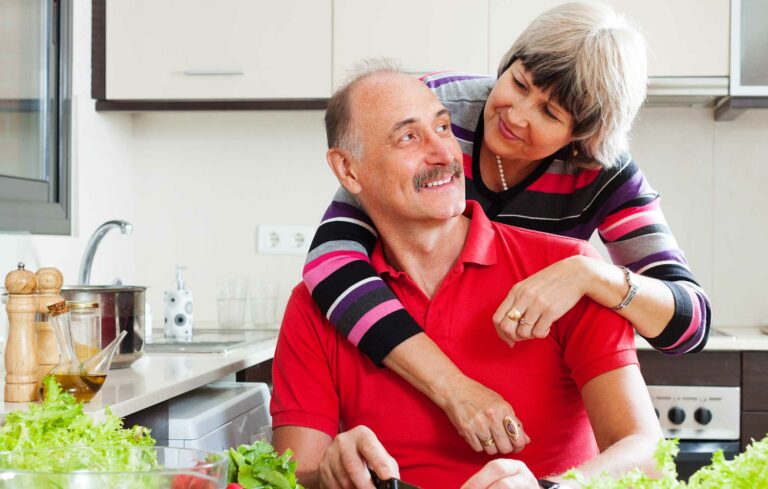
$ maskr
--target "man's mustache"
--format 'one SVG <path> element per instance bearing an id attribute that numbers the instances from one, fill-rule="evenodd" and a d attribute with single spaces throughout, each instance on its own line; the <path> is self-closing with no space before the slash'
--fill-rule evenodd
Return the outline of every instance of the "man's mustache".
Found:
<path id="1" fill-rule="evenodd" d="M 440 180 L 446 177 L 453 177 L 460 178 L 463 174 L 463 166 L 458 161 L 454 160 L 444 167 L 434 167 L 426 170 L 416 175 L 413 180 L 413 185 L 417 192 L 422 190 L 424 184 L 429 181 Z"/>

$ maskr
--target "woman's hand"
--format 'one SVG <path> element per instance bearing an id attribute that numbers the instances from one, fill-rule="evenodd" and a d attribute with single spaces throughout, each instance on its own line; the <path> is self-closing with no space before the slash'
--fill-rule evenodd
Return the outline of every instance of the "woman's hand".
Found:
<path id="1" fill-rule="evenodd" d="M 496 392 L 465 376 L 462 375 L 450 381 L 450 392 L 438 403 L 459 433 L 476 452 L 484 451 L 491 455 L 521 451 L 531 440 L 525 432 L 522 423 L 515 415 L 514 409 Z"/>
<path id="2" fill-rule="evenodd" d="M 374 488 L 368 468 L 372 469 L 380 479 L 384 480 L 399 476 L 399 469 L 397 463 L 388 453 L 372 431 L 367 427 L 360 425 L 346 432 L 338 434 L 325 452 L 318 468 L 319 484 L 322 489 L 339 488 L 370 489 Z"/>
<path id="3" fill-rule="evenodd" d="M 547 267 L 514 285 L 493 316 L 493 321 L 500 338 L 511 346 L 520 341 L 533 338 L 543 338 L 548 335 L 553 322 L 559 319 L 577 303 L 586 292 L 589 282 L 592 278 L 590 263 L 593 259 L 582 256 L 572 256 Z M 519 314 L 519 318 L 514 320 L 516 310 Z"/>
<path id="4" fill-rule="evenodd" d="M 461 489 L 539 489 L 539 485 L 536 478 L 523 462 L 517 460 L 507 459 L 496 459 L 488 463 L 478 472 L 465 482 Z"/>

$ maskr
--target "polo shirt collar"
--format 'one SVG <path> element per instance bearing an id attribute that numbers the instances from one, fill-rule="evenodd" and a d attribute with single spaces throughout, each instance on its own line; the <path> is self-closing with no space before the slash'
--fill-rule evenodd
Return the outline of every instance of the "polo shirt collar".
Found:
<path id="1" fill-rule="evenodd" d="M 495 236 L 496 232 L 491 222 L 485 214 L 480 204 L 475 201 L 467 200 L 463 216 L 470 218 L 470 225 L 466 241 L 459 257 L 459 262 L 465 264 L 470 263 L 483 266 L 493 265 L 497 261 Z M 403 273 L 397 270 L 387 263 L 383 251 L 380 239 L 376 245 L 371 255 L 371 263 L 378 274 L 387 273 L 395 278 Z"/>

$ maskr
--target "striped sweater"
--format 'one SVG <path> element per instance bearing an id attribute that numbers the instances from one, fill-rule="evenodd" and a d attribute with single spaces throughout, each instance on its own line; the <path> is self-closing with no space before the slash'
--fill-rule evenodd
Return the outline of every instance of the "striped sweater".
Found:
<path id="1" fill-rule="evenodd" d="M 660 196 L 652 189 L 635 163 L 627 155 L 611 169 L 584 170 L 566 164 L 555 155 L 545 160 L 523 181 L 503 192 L 495 192 L 487 188 L 479 177 L 479 149 L 483 137 L 482 114 L 484 104 L 495 80 L 487 77 L 453 73 L 442 73 L 426 77 L 425 81 L 452 114 L 452 130 L 463 150 L 467 198 L 478 201 L 492 220 L 520 227 L 588 240 L 596 230 L 615 264 L 623 265 L 639 274 L 661 280 L 672 290 L 675 302 L 675 314 L 660 335 L 647 341 L 660 352 L 674 355 L 700 351 L 706 343 L 711 318 L 709 299 L 691 274 L 684 256 L 669 228 L 660 207 Z M 317 304 L 329 320 L 351 342 L 378 364 L 399 344 L 422 330 L 371 267 L 368 257 L 378 238 L 374 225 L 352 197 L 341 188 L 326 212 L 313 241 L 304 270 L 304 280 Z"/>

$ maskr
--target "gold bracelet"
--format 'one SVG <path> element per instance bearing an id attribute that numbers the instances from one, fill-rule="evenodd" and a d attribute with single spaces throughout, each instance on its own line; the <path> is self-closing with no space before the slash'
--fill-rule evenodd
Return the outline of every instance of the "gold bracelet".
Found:
<path id="1" fill-rule="evenodd" d="M 620 304 L 611 308 L 612 310 L 617 311 L 622 309 L 628 306 L 634 298 L 637 293 L 639 288 L 637 284 L 633 282 L 631 276 L 631 272 L 628 268 L 623 266 L 618 266 L 624 273 L 627 284 L 629 287 L 629 291 Z"/>

